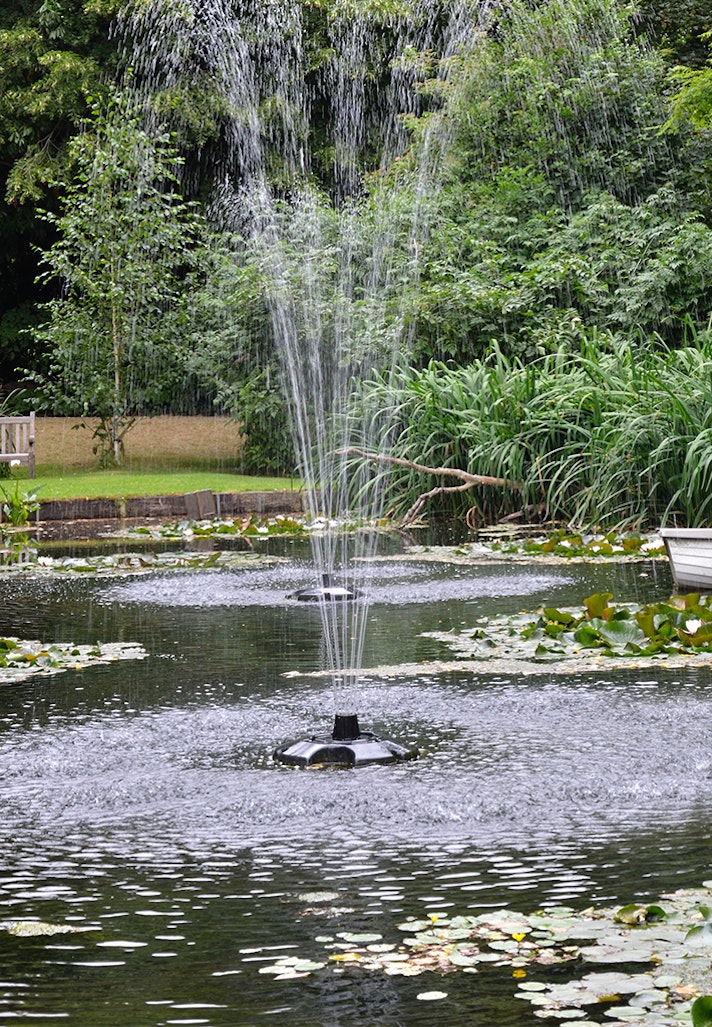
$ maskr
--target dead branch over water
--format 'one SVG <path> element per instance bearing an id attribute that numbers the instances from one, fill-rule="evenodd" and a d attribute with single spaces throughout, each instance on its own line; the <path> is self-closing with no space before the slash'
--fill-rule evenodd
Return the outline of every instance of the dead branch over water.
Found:
<path id="1" fill-rule="evenodd" d="M 423 508 L 428 500 L 440 494 L 466 491 L 477 486 L 489 486 L 507 488 L 518 490 L 521 486 L 517 482 L 504 478 L 487 475 L 475 474 L 458 468 L 444 467 L 433 467 L 403 458 L 365 451 L 355 447 L 349 447 L 338 452 L 344 455 L 355 455 L 375 462 L 392 464 L 434 476 L 447 476 L 461 479 L 461 485 L 440 485 L 420 494 L 404 515 L 400 526 L 404 527 L 412 523 Z"/>

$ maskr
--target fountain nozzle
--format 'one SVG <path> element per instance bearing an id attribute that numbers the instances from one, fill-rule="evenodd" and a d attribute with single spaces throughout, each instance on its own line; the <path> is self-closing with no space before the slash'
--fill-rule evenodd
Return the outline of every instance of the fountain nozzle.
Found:
<path id="1" fill-rule="evenodd" d="M 359 726 L 358 717 L 356 714 L 336 714 L 332 734 L 332 739 L 337 741 L 351 742 L 362 737 Z"/>

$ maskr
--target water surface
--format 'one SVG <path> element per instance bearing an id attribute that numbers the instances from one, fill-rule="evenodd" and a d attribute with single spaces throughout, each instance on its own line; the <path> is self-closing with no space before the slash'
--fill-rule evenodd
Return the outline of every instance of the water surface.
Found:
<path id="1" fill-rule="evenodd" d="M 504 905 L 529 911 L 546 903 L 574 905 L 655 898 L 667 888 L 698 884 L 708 875 L 712 772 L 707 726 L 710 671 L 659 667 L 602 673 L 519 677 L 458 672 L 363 680 L 357 704 L 363 725 L 422 751 L 417 762 L 349 771 L 299 771 L 272 762 L 275 746 L 329 727 L 333 706 L 328 679 L 306 676 L 321 665 L 321 624 L 317 609 L 285 598 L 289 591 L 311 580 L 306 554 L 296 546 L 277 566 L 259 571 L 165 573 L 123 578 L 20 577 L 0 582 L 5 633 L 53 640 L 141 642 L 150 658 L 31 680 L 0 692 L 0 753 L 2 781 L 0 920 L 34 918 L 94 928 L 81 934 L 19 940 L 0 931 L 3 965 L 0 1022 L 28 1019 L 89 1027 L 174 1024 L 247 1025 L 287 1021 L 301 1026 L 440 1024 L 480 1027 L 530 1026 L 531 1010 L 512 1000 L 513 984 L 507 971 L 408 978 L 322 970 L 303 980 L 279 983 L 257 971 L 280 954 L 325 956 L 319 937 L 366 929 L 398 942 L 397 922 L 426 911 L 477 911 Z M 665 564 L 449 566 L 396 558 L 371 572 L 365 667 L 438 659 L 442 648 L 420 632 L 468 626 L 479 615 L 577 603 L 593 591 L 610 590 L 620 599 L 664 599 L 672 587 Z M 434 988 L 448 993 L 438 1004 L 419 1001 L 417 995 Z"/>

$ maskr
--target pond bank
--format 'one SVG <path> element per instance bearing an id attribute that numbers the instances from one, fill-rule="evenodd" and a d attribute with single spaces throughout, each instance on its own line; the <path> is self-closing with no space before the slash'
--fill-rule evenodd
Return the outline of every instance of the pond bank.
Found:
<path id="1" fill-rule="evenodd" d="M 46 537 L 94 538 L 99 531 L 103 534 L 107 529 L 106 521 L 112 521 L 114 530 L 127 521 L 143 522 L 164 519 L 186 519 L 189 515 L 186 494 L 62 500 L 39 500 L 37 522 Z M 275 516 L 279 514 L 303 514 L 303 497 L 300 492 L 287 490 L 232 493 L 214 493 L 217 510 L 223 516 Z M 65 534 L 56 522 L 63 522 Z M 74 525 L 74 530 L 69 529 L 69 524 Z"/>

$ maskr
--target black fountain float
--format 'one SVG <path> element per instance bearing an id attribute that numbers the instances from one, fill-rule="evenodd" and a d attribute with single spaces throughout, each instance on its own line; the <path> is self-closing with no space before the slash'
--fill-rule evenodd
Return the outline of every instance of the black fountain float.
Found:
<path id="1" fill-rule="evenodd" d="M 349 767 L 369 764 L 397 762 L 417 758 L 418 748 L 408 749 L 389 740 L 381 739 L 371 732 L 360 731 L 357 714 L 336 714 L 331 737 L 314 736 L 279 747 L 274 754 L 276 760 L 290 765 L 304 767 L 322 765 Z"/>
<path id="2" fill-rule="evenodd" d="M 290 594 L 288 598 L 292 598 L 304 602 L 337 601 L 350 601 L 361 597 L 362 593 L 357 589 L 333 583 L 330 574 L 324 573 L 322 577 L 322 584 L 304 587 Z"/>
<path id="3" fill-rule="evenodd" d="M 409 749 L 392 741 L 383 739 L 368 731 L 361 731 L 356 713 L 340 714 L 336 713 L 331 737 L 314 735 L 309 738 L 285 744 L 275 750 L 274 757 L 277 761 L 297 767 L 333 766 L 350 767 L 369 764 L 390 763 L 413 759 L 418 756 L 418 748 Z M 333 583 L 329 574 L 322 574 L 322 585 L 302 588 L 288 596 L 302 602 L 330 602 L 351 601 L 362 597 L 361 591 Z"/>

